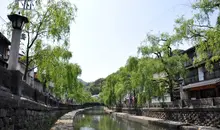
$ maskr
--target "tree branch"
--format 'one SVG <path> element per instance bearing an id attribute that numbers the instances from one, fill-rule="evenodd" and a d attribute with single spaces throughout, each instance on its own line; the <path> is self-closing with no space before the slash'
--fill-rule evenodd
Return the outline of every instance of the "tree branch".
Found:
<path id="1" fill-rule="evenodd" d="M 28 70 L 28 72 L 33 70 L 38 67 L 36 66 L 34 66 L 34 67 Z"/>
<path id="2" fill-rule="evenodd" d="M 196 33 L 191 30 L 189 30 L 191 34 L 192 33 L 193 34 L 189 37 L 185 36 L 189 39 L 199 37 L 204 37 L 202 38 L 208 39 L 208 38 L 200 33 Z"/>
<path id="3" fill-rule="evenodd" d="M 40 22 L 39 26 L 38 26 L 36 31 L 37 31 L 35 36 L 31 43 L 28 47 L 29 48 L 31 48 L 36 40 L 37 40 L 38 37 L 40 32 L 39 32 L 41 28 L 41 26 L 44 24 L 42 23 L 46 21 L 44 21 L 47 15 L 48 11 L 47 9 L 47 11 L 44 15 L 41 22 Z"/>

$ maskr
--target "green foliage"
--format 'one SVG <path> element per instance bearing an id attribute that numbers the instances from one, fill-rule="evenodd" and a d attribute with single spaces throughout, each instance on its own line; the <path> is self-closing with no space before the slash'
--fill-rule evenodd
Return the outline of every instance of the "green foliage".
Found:
<path id="1" fill-rule="evenodd" d="M 35 59 L 35 55 L 39 55 L 39 45 L 42 49 L 46 50 L 52 46 L 52 48 L 57 46 L 65 46 L 65 48 L 68 48 L 69 42 L 70 25 L 72 21 L 73 21 L 75 16 L 74 14 L 76 10 L 74 6 L 69 2 L 65 0 L 52 0 L 42 1 L 40 0 L 35 3 L 34 10 L 22 10 L 22 13 L 21 11 L 18 7 L 18 3 L 14 2 L 8 6 L 8 8 L 11 12 L 12 13 L 16 13 L 21 12 L 22 15 L 26 16 L 29 20 L 30 22 L 23 27 L 23 32 L 27 35 L 27 39 L 24 43 L 23 49 L 25 54 L 25 61 L 26 67 L 24 76 L 24 80 L 26 80 L 27 74 L 29 70 L 30 67 L 34 66 L 39 67 L 32 63 L 33 61 L 36 63 Z M 67 59 L 71 58 L 71 53 L 67 51 L 64 51 L 67 53 L 63 53 L 63 54 L 62 58 Z M 60 53 L 56 53 L 58 58 Z M 59 48 L 56 48 L 56 51 L 59 51 Z"/>
<path id="2" fill-rule="evenodd" d="M 25 33 L 27 37 L 22 48 L 25 52 L 25 56 L 21 60 L 25 61 L 26 67 L 24 76 L 24 80 L 25 80 L 29 71 L 33 68 L 37 68 L 37 76 L 40 81 L 44 83 L 48 86 L 52 83 L 53 87 L 53 91 L 57 96 L 62 97 L 67 99 L 70 98 L 74 99 L 78 102 L 82 103 L 89 100 L 93 101 L 95 100 L 91 98 L 91 94 L 84 89 L 82 84 L 78 81 L 78 77 L 81 73 L 81 69 L 79 65 L 68 62 L 72 56 L 72 52 L 68 51 L 69 45 L 70 24 L 74 19 L 77 8 L 73 5 L 67 0 L 37 0 L 34 6 L 34 10 L 19 10 L 17 2 L 14 2 L 7 7 L 12 13 L 16 13 L 21 12 L 21 14 L 27 17 L 30 21 L 23 29 L 23 33 Z"/>
<path id="3" fill-rule="evenodd" d="M 72 91 L 69 96 L 70 97 L 71 97 L 79 103 L 84 104 L 82 103 L 92 102 L 96 102 L 96 99 L 95 99 L 91 97 L 92 96 L 90 92 L 86 90 L 85 90 L 84 86 L 80 83 L 79 84 L 77 87 L 78 88 L 72 89 Z"/>
<path id="4" fill-rule="evenodd" d="M 172 46 L 174 46 L 178 40 L 176 36 L 172 36 L 166 33 L 162 33 L 161 35 L 157 36 L 150 34 L 148 34 L 145 40 L 145 44 L 140 47 L 139 46 L 139 51 L 142 55 L 144 57 L 150 57 L 154 59 L 152 61 L 155 66 L 156 64 L 155 69 L 157 71 L 153 72 L 158 75 L 157 79 L 154 79 L 158 82 L 161 82 L 166 86 L 168 87 L 168 92 L 170 93 L 171 99 L 172 101 L 173 99 L 173 95 L 172 95 L 175 84 L 177 84 L 179 76 L 180 76 L 184 77 L 185 71 L 184 63 L 187 59 L 187 56 L 182 54 L 180 50 L 174 50 L 173 51 Z M 162 75 L 162 76 L 159 75 L 163 74 Z"/>
<path id="5" fill-rule="evenodd" d="M 206 67 L 209 71 L 211 71 L 213 67 L 213 63 L 220 60 L 220 54 L 219 50 L 220 46 L 219 41 L 220 43 L 219 35 L 220 37 L 219 24 L 220 26 L 219 17 L 220 19 L 219 14 L 217 16 L 216 13 L 219 13 L 220 3 L 218 0 L 197 0 L 192 6 L 192 8 L 198 12 L 200 13 L 194 14 L 193 18 L 187 19 L 183 17 L 182 17 L 176 20 L 175 33 L 175 35 L 179 37 L 179 39 L 183 40 L 186 42 L 192 42 L 196 47 L 196 55 L 194 58 L 194 64 L 195 66 L 200 64 L 200 63 L 205 61 Z M 213 21 L 213 17 L 216 17 L 216 21 Z M 213 22 L 215 23 L 217 24 L 213 24 Z M 212 20 L 211 18 L 212 15 Z"/>
<path id="6" fill-rule="evenodd" d="M 138 53 L 141 54 L 141 58 L 133 57 L 129 58 L 125 67 L 123 67 L 117 71 L 119 80 L 118 78 L 115 88 L 116 90 L 116 97 L 125 93 L 131 92 L 132 90 L 137 92 L 138 104 L 140 106 L 148 100 L 149 102 L 152 96 L 156 96 L 163 99 L 165 93 L 169 92 L 172 100 L 173 100 L 173 89 L 177 86 L 179 77 L 184 77 L 186 72 L 185 69 L 184 64 L 188 59 L 187 55 L 182 53 L 182 50 L 174 49 L 176 45 L 188 43 L 192 43 L 196 48 L 196 54 L 194 58 L 194 65 L 196 66 L 205 63 L 206 69 L 212 71 L 213 67 L 213 63 L 220 60 L 220 30 L 220 16 L 219 12 L 220 8 L 220 4 L 219 0 L 198 0 L 192 5 L 192 9 L 199 13 L 194 14 L 192 18 L 188 19 L 184 18 L 184 15 L 176 20 L 176 24 L 174 28 L 174 32 L 171 36 L 167 33 L 163 33 L 159 35 L 155 35 L 148 33 L 142 45 L 138 49 Z M 104 93 L 109 94 L 108 91 L 109 90 L 107 86 L 105 86 Z M 211 16 L 216 17 L 216 21 L 211 20 Z M 107 100 L 108 95 L 104 98 Z"/>
<path id="7" fill-rule="evenodd" d="M 99 79 L 98 79 L 95 81 L 87 84 L 87 86 L 90 88 L 88 88 L 92 95 L 95 95 L 100 93 L 102 88 L 103 82 L 104 84 L 104 80 L 105 79 L 101 78 Z"/>
<path id="8" fill-rule="evenodd" d="M 145 40 L 145 44 L 142 44 L 138 49 L 139 54 L 141 54 L 141 58 L 135 57 L 129 57 L 125 66 L 120 68 L 117 72 L 112 74 L 107 77 L 106 83 L 102 92 L 102 97 L 107 105 L 112 105 L 112 103 L 109 104 L 108 100 L 116 100 L 114 105 L 117 105 L 118 101 L 120 104 L 124 96 L 128 93 L 133 94 L 135 100 L 134 105 L 142 106 L 146 101 L 151 102 L 152 97 L 156 96 L 163 99 L 165 93 L 169 92 L 173 98 L 172 93 L 173 89 L 177 84 L 179 76 L 183 77 L 185 73 L 184 63 L 187 59 L 187 56 L 183 54 L 181 50 L 173 50 L 172 47 L 180 40 L 175 36 L 171 36 L 166 33 L 164 33 L 159 36 L 148 34 Z M 115 99 L 112 98 L 113 95 L 115 95 Z"/>

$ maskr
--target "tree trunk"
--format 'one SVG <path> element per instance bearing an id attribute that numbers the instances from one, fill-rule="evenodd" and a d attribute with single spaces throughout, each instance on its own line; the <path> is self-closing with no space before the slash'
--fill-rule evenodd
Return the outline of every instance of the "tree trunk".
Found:
<path id="1" fill-rule="evenodd" d="M 169 90 L 171 101 L 174 101 L 173 90 L 173 86 L 172 83 L 169 87 Z"/>
<path id="2" fill-rule="evenodd" d="M 136 95 L 136 91 L 134 89 L 133 91 L 134 97 L 133 95 L 134 98 L 133 99 L 135 109 L 137 106 Z"/>
<path id="3" fill-rule="evenodd" d="M 122 99 L 120 94 L 120 107 L 122 104 Z"/>
<path id="4" fill-rule="evenodd" d="M 132 93 L 130 89 L 129 101 L 129 107 L 133 106 L 132 105 L 132 96 L 131 95 Z"/>

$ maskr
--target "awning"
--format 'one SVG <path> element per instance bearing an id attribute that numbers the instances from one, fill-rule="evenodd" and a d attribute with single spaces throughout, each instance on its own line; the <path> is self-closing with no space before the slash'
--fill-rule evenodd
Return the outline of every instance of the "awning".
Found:
<path id="1" fill-rule="evenodd" d="M 215 78 L 217 79 L 213 79 L 199 82 L 191 84 L 189 84 L 185 86 L 183 86 L 183 89 L 186 89 L 198 87 L 210 85 L 219 83 L 220 82 L 220 78 Z"/>

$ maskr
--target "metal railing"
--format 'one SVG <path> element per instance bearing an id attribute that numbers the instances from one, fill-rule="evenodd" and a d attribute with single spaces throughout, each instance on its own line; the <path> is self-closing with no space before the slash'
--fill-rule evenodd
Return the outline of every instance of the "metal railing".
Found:
<path id="1" fill-rule="evenodd" d="M 192 83 L 199 82 L 199 79 L 197 74 L 196 76 L 188 77 L 184 79 L 184 82 L 186 85 Z"/>
<path id="2" fill-rule="evenodd" d="M 207 80 L 216 78 L 220 78 L 220 70 L 215 70 L 211 73 L 209 72 L 205 72 L 204 75 L 204 79 Z"/>

